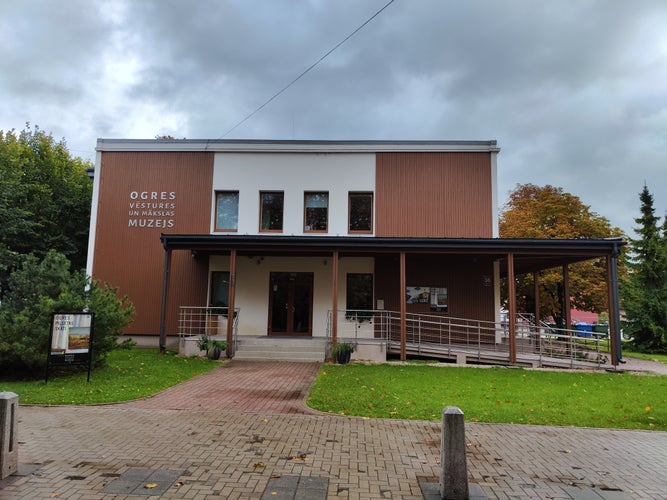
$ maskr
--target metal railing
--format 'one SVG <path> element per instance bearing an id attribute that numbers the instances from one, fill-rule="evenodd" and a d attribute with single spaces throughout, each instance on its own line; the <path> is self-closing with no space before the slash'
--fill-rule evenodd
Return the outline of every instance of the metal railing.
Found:
<path id="1" fill-rule="evenodd" d="M 452 317 L 443 315 L 406 313 L 406 349 L 410 354 L 452 358 L 464 353 L 469 360 L 510 363 L 509 325 L 506 321 L 496 322 Z M 599 366 L 608 362 L 602 340 L 605 335 L 588 332 L 584 337 L 581 331 L 552 328 L 545 325 L 535 325 L 530 315 L 517 317 L 515 351 L 517 362 L 539 366 L 583 366 L 594 364 Z M 337 339 L 357 343 L 386 343 L 388 352 L 400 352 L 401 345 L 400 332 L 400 313 L 394 311 L 376 310 L 338 310 Z M 332 314 L 330 310 L 327 319 L 327 337 L 331 342 Z"/>
<path id="2" fill-rule="evenodd" d="M 229 307 L 216 307 L 180 306 L 179 311 L 178 330 L 179 340 L 184 337 L 189 337 L 206 335 L 223 340 L 226 340 Z M 232 327 L 233 331 L 233 346 L 234 352 L 236 351 L 238 323 L 240 308 L 235 308 Z"/>

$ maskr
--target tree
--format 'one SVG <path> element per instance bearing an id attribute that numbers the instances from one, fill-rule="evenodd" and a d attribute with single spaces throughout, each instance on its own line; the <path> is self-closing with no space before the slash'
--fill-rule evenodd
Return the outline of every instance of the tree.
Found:
<path id="1" fill-rule="evenodd" d="M 20 255 L 32 253 L 43 258 L 51 248 L 63 253 L 70 259 L 75 269 L 83 269 L 86 264 L 92 183 L 85 170 L 92 166 L 89 162 L 70 156 L 64 141 L 56 142 L 50 134 L 46 134 L 37 127 L 33 130 L 28 126 L 17 135 L 13 129 L 7 132 L 0 131 L 0 222 L 0 298 L 5 289 L 9 272 L 20 262 Z"/>
<path id="2" fill-rule="evenodd" d="M 549 185 L 542 187 L 531 184 L 518 185 L 510 194 L 508 202 L 501 213 L 499 224 L 500 236 L 504 238 L 544 238 L 567 239 L 602 238 L 622 236 L 621 229 L 612 228 L 608 220 L 594 212 L 576 196 L 565 192 L 560 188 Z M 596 259 L 569 265 L 571 303 L 576 309 L 601 313 L 607 309 L 606 262 Z M 564 302 L 562 268 L 541 271 L 540 278 L 540 320 L 552 316 L 559 326 L 565 326 L 563 306 Z M 532 276 L 519 276 L 517 280 L 517 304 L 520 309 L 532 312 L 535 308 L 534 286 Z M 619 275 L 624 275 L 625 269 L 623 263 L 619 260 Z"/>
<path id="3" fill-rule="evenodd" d="M 640 226 L 634 230 L 639 238 L 630 240 L 629 274 L 622 287 L 623 306 L 626 313 L 625 331 L 633 338 L 633 343 L 638 350 L 652 352 L 667 352 L 667 216 L 661 227 L 659 217 L 655 216 L 652 196 L 646 185 L 640 194 L 641 208 L 641 216 L 634 221 Z"/>
<path id="4" fill-rule="evenodd" d="M 97 366 L 104 363 L 106 356 L 117 344 L 117 338 L 122 328 L 129 324 L 134 313 L 134 308 L 127 298 L 118 298 L 114 289 L 87 278 L 83 270 L 70 271 L 70 263 L 64 255 L 50 250 L 42 260 L 31 254 L 23 257 L 21 265 L 9 276 L 7 293 L 0 307 L 0 366 L 3 371 L 11 370 L 15 373 L 39 373 L 45 367 L 52 313 L 59 311 L 81 311 L 88 309 L 95 314 L 93 354 L 93 364 Z"/>

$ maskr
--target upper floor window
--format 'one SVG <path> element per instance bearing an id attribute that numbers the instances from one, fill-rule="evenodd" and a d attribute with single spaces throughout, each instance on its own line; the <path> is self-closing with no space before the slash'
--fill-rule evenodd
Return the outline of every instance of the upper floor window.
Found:
<path id="1" fill-rule="evenodd" d="M 352 191 L 349 195 L 349 204 L 348 229 L 350 233 L 372 233 L 373 227 L 373 193 L 365 192 L 353 193 Z"/>
<path id="2" fill-rule="evenodd" d="M 326 232 L 328 227 L 328 192 L 306 192 L 304 200 L 304 232 Z"/>
<path id="3" fill-rule="evenodd" d="M 279 232 L 283 230 L 283 216 L 284 196 L 284 192 L 260 192 L 260 231 L 275 231 Z"/>
<path id="4" fill-rule="evenodd" d="M 238 231 L 238 217 L 239 195 L 239 191 L 221 191 L 216 193 L 216 208 L 215 231 Z"/>

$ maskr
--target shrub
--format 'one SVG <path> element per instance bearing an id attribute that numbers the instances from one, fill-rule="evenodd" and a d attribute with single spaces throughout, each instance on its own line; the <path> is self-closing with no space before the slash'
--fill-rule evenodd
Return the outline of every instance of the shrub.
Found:
<path id="1" fill-rule="evenodd" d="M 83 271 L 70 272 L 70 263 L 64 255 L 51 250 L 41 261 L 33 255 L 25 256 L 21 266 L 8 277 L 8 290 L 0 306 L 0 365 L 4 369 L 27 374 L 42 370 L 46 364 L 52 312 L 63 311 L 69 312 L 89 310 L 95 314 L 92 353 L 94 367 L 103 364 L 109 351 L 116 347 L 117 339 L 121 329 L 130 323 L 135 309 L 126 297 L 118 298 L 115 289 L 88 278 Z"/>

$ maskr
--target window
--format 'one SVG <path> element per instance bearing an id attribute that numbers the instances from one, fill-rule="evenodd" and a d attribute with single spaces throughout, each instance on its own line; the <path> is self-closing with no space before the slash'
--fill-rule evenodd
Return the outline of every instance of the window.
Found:
<path id="1" fill-rule="evenodd" d="M 222 272 L 218 271 L 211 272 L 211 290 L 209 304 L 213 307 L 228 307 L 229 301 L 229 272 L 225 271 Z"/>
<path id="2" fill-rule="evenodd" d="M 373 193 L 349 193 L 349 232 L 368 233 L 372 233 L 373 207 Z"/>
<path id="3" fill-rule="evenodd" d="M 239 195 L 239 191 L 224 191 L 216 193 L 216 212 L 215 231 L 238 231 L 238 217 Z"/>
<path id="4" fill-rule="evenodd" d="M 373 275 L 369 273 L 349 273 L 347 276 L 346 301 L 346 309 L 351 310 L 373 310 Z"/>
<path id="5" fill-rule="evenodd" d="M 304 232 L 327 232 L 328 216 L 328 192 L 306 192 L 304 202 Z"/>
<path id="6" fill-rule="evenodd" d="M 283 192 L 260 192 L 260 231 L 275 231 L 279 232 L 283 230 L 283 216 L 284 194 Z"/>

